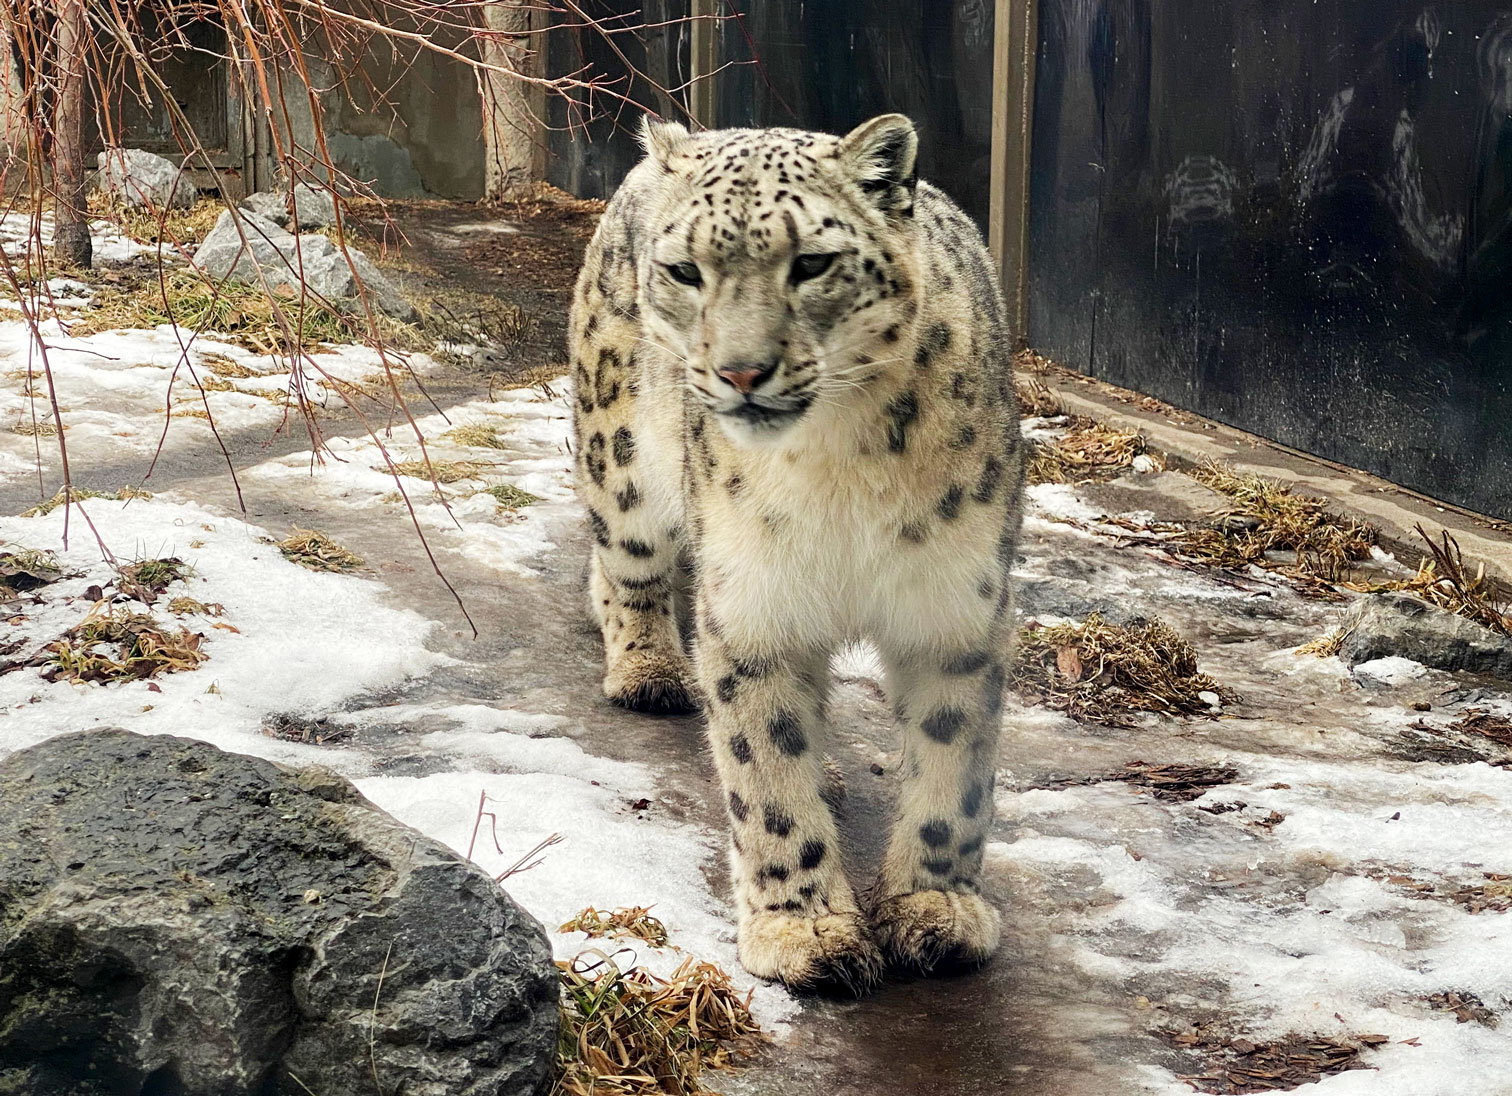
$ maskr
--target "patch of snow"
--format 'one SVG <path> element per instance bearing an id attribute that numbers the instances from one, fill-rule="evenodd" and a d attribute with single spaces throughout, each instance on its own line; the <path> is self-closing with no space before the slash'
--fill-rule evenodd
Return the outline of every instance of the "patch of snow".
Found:
<path id="1" fill-rule="evenodd" d="M 655 786 L 643 776 L 626 784 L 603 782 L 597 786 L 582 778 L 550 773 L 503 775 L 485 771 L 461 771 L 416 778 L 379 776 L 357 781 L 362 793 L 389 813 L 465 855 L 472 844 L 474 860 L 493 874 L 502 873 L 539 842 L 559 833 L 564 841 L 544 851 L 542 866 L 510 876 L 503 884 L 507 891 L 546 925 L 559 958 L 570 958 L 589 948 L 620 954 L 622 968 L 637 963 L 665 977 L 689 955 L 720 964 L 741 988 L 754 990 L 753 1010 L 764 1026 L 778 1025 L 798 1012 L 797 1002 L 783 990 L 754 980 L 739 968 L 725 902 L 710 891 L 704 868 L 720 852 L 715 838 L 694 826 L 660 819 L 655 805 L 648 811 L 630 810 L 627 800 L 655 797 Z M 647 904 L 668 929 L 671 943 L 683 951 L 655 949 L 637 940 L 608 941 L 556 930 L 588 905 L 602 910 Z M 472 841 L 480 794 L 487 797 L 483 808 L 496 816 Z"/>
<path id="2" fill-rule="evenodd" d="M 0 675 L 0 709 L 12 715 L 0 752 L 23 748 L 64 732 L 115 725 L 144 734 L 189 734 L 225 749 L 304 764 L 327 757 L 322 748 L 278 741 L 259 733 L 264 717 L 275 712 L 321 713 L 334 711 L 362 693 L 422 675 L 449 660 L 424 645 L 432 625 L 417 614 L 385 604 L 385 587 L 370 579 L 309 571 L 284 559 L 259 528 L 194 505 L 156 499 L 119 502 L 95 498 L 83 504 L 101 538 L 119 558 L 176 556 L 194 569 L 189 582 L 172 584 L 155 609 L 161 623 L 203 633 L 207 660 L 198 670 L 108 686 L 45 682 L 33 668 Z M 88 586 L 107 583 L 114 575 L 77 507 L 71 515 L 70 547 L 62 549 L 63 506 L 43 517 L 0 517 L 0 543 L 55 551 L 63 567 L 79 575 L 42 589 L 40 607 L 24 600 L 9 607 L 12 622 L 3 637 L 22 640 L 26 656 L 85 618 L 93 604 L 82 595 Z M 173 616 L 166 603 L 180 594 L 225 606 L 223 617 Z"/>
<path id="3" fill-rule="evenodd" d="M 1428 668 L 1419 662 L 1399 656 L 1388 656 L 1358 663 L 1353 667 L 1353 672 L 1356 677 L 1386 685 L 1399 685 L 1425 676 L 1428 672 Z"/>
<path id="4" fill-rule="evenodd" d="M 405 476 L 402 482 L 421 523 L 440 551 L 455 553 L 502 571 L 529 576 L 537 573 L 528 561 L 555 546 L 550 529 L 558 522 L 581 520 L 572 485 L 572 463 L 568 442 L 571 431 L 571 407 L 564 396 L 547 396 L 532 389 L 503 392 L 496 401 L 473 401 L 452 409 L 445 418 L 435 415 L 418 419 L 432 461 L 468 461 L 481 466 L 475 478 L 443 486 L 440 499 L 427 479 Z M 334 460 L 316 464 L 310 452 L 295 453 L 252 467 L 248 477 L 299 483 L 299 489 L 331 503 L 359 509 L 389 507 L 397 513 L 403 504 L 395 499 L 396 481 L 385 465 L 383 453 L 370 437 L 331 439 Z M 502 449 L 466 447 L 445 438 L 446 431 L 461 425 L 497 426 Z M 484 489 L 493 484 L 509 484 L 537 496 L 542 501 L 515 511 L 502 508 Z M 420 460 L 423 452 L 413 436 L 396 431 L 383 445 L 395 463 Z"/>

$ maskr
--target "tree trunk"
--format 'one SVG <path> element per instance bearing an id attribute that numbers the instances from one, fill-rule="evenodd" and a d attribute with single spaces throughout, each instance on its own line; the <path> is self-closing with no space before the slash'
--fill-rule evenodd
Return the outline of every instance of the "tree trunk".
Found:
<path id="1" fill-rule="evenodd" d="M 486 146 L 486 193 L 489 198 L 510 198 L 528 190 L 538 177 L 538 151 L 543 147 L 544 128 L 540 121 L 545 98 L 533 84 L 499 73 L 487 72 L 483 81 Z M 538 65 L 535 50 L 545 44 L 530 36 L 532 0 L 496 0 L 483 6 L 484 25 L 490 33 L 483 41 L 482 50 L 484 61 L 526 76 L 535 76 Z"/>
<path id="2" fill-rule="evenodd" d="M 55 222 L 53 241 L 54 262 L 86 269 L 92 265 L 92 246 L 87 215 L 84 134 L 88 28 L 83 0 L 59 0 L 56 29 L 56 99 L 53 118 L 52 168 Z"/>

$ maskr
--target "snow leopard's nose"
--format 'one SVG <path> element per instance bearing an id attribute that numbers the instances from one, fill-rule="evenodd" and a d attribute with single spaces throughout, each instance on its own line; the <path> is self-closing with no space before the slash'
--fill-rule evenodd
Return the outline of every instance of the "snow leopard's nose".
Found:
<path id="1" fill-rule="evenodd" d="M 732 362 L 716 370 L 717 375 L 743 394 L 748 394 L 775 372 L 779 363 L 775 360 L 765 363 L 749 361 L 740 361 Z"/>

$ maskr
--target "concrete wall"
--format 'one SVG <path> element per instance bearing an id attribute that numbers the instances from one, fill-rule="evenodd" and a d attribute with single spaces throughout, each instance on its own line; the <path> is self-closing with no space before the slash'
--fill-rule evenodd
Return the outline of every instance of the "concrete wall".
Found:
<path id="1" fill-rule="evenodd" d="M 337 167 L 388 197 L 477 200 L 484 195 L 486 158 L 481 100 L 473 70 L 463 63 L 427 51 L 408 61 L 392 59 L 386 51 L 368 56 L 362 82 L 348 81 L 343 88 L 329 65 L 314 57 L 308 60 L 313 80 L 327 89 L 320 97 L 327 147 Z M 314 142 L 308 103 L 301 97 L 289 96 L 295 146 L 308 150 Z"/>

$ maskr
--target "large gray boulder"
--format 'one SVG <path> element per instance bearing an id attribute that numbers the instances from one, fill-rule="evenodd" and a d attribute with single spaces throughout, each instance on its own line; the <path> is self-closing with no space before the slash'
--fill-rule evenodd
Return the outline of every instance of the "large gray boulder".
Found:
<path id="1" fill-rule="evenodd" d="M 179 166 L 160 156 L 140 149 L 108 149 L 98 154 L 96 180 L 100 188 L 129 207 L 157 209 L 176 208 L 185 209 L 191 207 L 198 198 L 197 188 L 184 174 Z"/>
<path id="2" fill-rule="evenodd" d="M 374 308 L 409 323 L 418 318 L 415 308 L 401 296 L 392 283 L 360 250 L 348 247 L 352 263 L 331 240 L 320 234 L 295 235 L 256 212 L 244 209 L 240 213 L 242 232 L 238 232 L 236 217 L 227 209 L 195 252 L 194 263 L 210 276 L 260 285 L 259 270 L 269 289 L 299 295 L 301 278 L 310 291 L 339 306 L 354 310 L 360 306 L 354 267 Z"/>
<path id="3" fill-rule="evenodd" d="M 290 216 L 289 195 L 282 190 L 257 192 L 244 199 L 241 206 L 287 229 L 293 219 L 297 230 L 325 227 L 335 223 L 336 213 L 334 198 L 328 190 L 317 190 L 300 181 L 294 187 L 292 193 L 294 216 Z"/>
<path id="4" fill-rule="evenodd" d="M 1477 623 L 1404 593 L 1381 593 L 1364 597 L 1352 607 L 1344 623 L 1347 634 L 1340 651 L 1340 658 L 1351 667 L 1372 660 L 1394 657 L 1406 658 L 1434 668 L 1451 671 L 1460 670 L 1512 679 L 1512 640 Z"/>
<path id="5" fill-rule="evenodd" d="M 559 1022 L 557 976 L 541 926 L 478 868 L 377 809 L 337 775 L 321 769 L 294 771 L 187 739 L 100 729 L 58 737 L 0 763 L 0 1094 L 38 1096 L 280 1096 L 403 1092 L 409 1096 L 536 1096 L 549 1081 Z"/>

